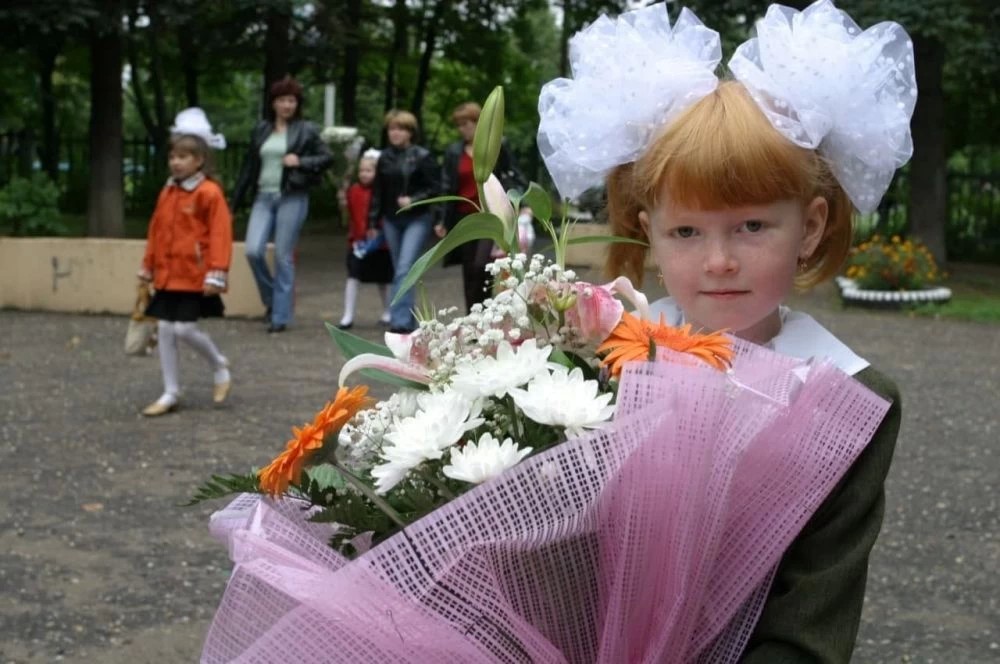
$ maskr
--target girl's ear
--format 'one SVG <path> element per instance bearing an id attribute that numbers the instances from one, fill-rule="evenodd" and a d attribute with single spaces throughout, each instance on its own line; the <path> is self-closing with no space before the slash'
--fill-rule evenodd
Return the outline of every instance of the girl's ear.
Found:
<path id="1" fill-rule="evenodd" d="M 824 236 L 829 212 L 829 203 L 823 196 L 817 196 L 805 207 L 803 223 L 803 236 L 799 254 L 801 259 L 808 259 L 816 249 Z"/>
<path id="2" fill-rule="evenodd" d="M 647 239 L 651 239 L 652 235 L 650 231 L 650 221 L 648 213 L 643 210 L 638 212 L 638 218 L 639 224 Z"/>

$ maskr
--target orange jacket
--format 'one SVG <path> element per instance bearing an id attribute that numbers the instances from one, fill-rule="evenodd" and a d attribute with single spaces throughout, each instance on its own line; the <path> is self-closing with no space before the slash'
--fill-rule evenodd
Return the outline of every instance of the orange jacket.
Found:
<path id="1" fill-rule="evenodd" d="M 213 180 L 195 175 L 180 183 L 170 182 L 161 192 L 149 225 L 146 248 L 140 275 L 151 279 L 156 290 L 188 291 L 202 291 L 207 276 L 211 273 L 212 280 L 225 285 L 232 255 L 232 218 L 221 187 Z"/>

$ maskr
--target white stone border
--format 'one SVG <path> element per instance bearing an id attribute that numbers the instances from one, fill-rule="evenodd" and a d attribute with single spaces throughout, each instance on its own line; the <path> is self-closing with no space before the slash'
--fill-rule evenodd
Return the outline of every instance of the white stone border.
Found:
<path id="1" fill-rule="evenodd" d="M 854 280 L 840 276 L 835 279 L 844 300 L 869 303 L 913 303 L 944 302 L 950 300 L 952 296 L 952 292 L 949 288 L 943 287 L 930 288 L 918 291 L 910 290 L 899 291 L 869 290 L 859 288 Z"/>

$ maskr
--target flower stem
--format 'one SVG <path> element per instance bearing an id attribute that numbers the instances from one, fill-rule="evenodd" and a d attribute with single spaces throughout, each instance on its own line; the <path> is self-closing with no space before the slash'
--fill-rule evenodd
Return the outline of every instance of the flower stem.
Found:
<path id="1" fill-rule="evenodd" d="M 370 487 L 359 478 L 335 461 L 333 465 L 341 474 L 345 480 L 369 499 L 388 517 L 400 527 L 404 528 L 408 525 L 397 511 L 389 505 L 387 501 L 380 496 Z"/>
<path id="2" fill-rule="evenodd" d="M 449 500 L 454 500 L 455 496 L 443 481 L 432 472 L 430 472 L 425 468 L 418 466 L 418 469 L 421 476 L 430 483 L 434 485 L 445 498 Z"/>

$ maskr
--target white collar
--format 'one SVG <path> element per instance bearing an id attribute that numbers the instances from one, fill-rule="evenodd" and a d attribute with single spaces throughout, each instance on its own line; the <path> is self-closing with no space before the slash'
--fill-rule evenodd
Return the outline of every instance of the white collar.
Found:
<path id="1" fill-rule="evenodd" d="M 790 357 L 807 360 L 817 357 L 829 358 L 836 366 L 849 375 L 854 375 L 869 366 L 869 362 L 857 355 L 847 346 L 808 314 L 794 311 L 782 306 L 780 310 L 782 325 L 781 331 L 771 341 L 768 346 L 777 352 Z M 650 312 L 654 322 L 662 313 L 667 324 L 672 325 L 679 325 L 684 323 L 684 315 L 671 297 L 665 297 L 650 304 Z"/>
<path id="2" fill-rule="evenodd" d="M 203 172 L 199 171 L 180 182 L 172 177 L 168 178 L 167 186 L 178 186 L 188 192 L 194 191 L 206 178 Z"/>

